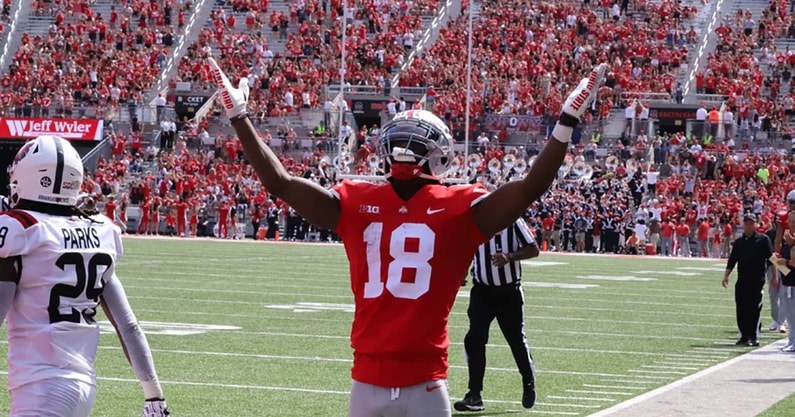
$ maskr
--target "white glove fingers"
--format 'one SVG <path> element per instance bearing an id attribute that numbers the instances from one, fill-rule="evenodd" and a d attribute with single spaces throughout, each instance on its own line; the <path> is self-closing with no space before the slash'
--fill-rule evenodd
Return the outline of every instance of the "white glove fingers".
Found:
<path id="1" fill-rule="evenodd" d="M 228 90 L 232 86 L 229 80 L 213 57 L 209 57 L 208 61 L 210 65 L 216 82 L 219 88 Z"/>

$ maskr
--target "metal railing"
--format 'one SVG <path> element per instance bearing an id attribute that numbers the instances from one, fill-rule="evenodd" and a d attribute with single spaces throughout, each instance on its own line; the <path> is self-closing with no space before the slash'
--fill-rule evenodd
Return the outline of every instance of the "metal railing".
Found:
<path id="1" fill-rule="evenodd" d="M 625 101 L 633 99 L 637 99 L 643 102 L 661 102 L 668 103 L 672 102 L 672 95 L 668 93 L 642 92 L 622 92 L 621 95 L 622 100 Z"/>

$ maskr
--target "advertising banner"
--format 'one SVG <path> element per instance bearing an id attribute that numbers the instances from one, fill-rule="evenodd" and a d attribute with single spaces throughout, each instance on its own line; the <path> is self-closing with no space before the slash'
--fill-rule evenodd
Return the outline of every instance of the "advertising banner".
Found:
<path id="1" fill-rule="evenodd" d="M 41 136 L 49 135 L 58 136 L 71 141 L 100 141 L 103 136 L 104 121 L 92 119 L 51 119 L 29 118 L 0 118 L 0 138 L 5 139 L 31 139 Z"/>

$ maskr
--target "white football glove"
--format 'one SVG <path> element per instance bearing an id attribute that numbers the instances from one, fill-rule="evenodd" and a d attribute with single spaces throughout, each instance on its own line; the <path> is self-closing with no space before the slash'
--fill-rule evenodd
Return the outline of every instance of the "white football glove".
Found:
<path id="1" fill-rule="evenodd" d="M 239 118 L 247 113 L 247 102 L 249 95 L 248 79 L 244 77 L 240 79 L 238 87 L 234 88 L 214 58 L 210 57 L 208 59 L 215 80 L 218 86 L 218 92 L 226 114 L 230 119 Z"/>
<path id="2" fill-rule="evenodd" d="M 162 417 L 171 416 L 169 411 L 165 400 L 161 399 L 154 399 L 150 400 L 146 400 L 143 408 L 142 417 Z"/>
<path id="3" fill-rule="evenodd" d="M 553 131 L 553 137 L 561 141 L 566 143 L 570 142 L 573 129 L 578 123 L 580 118 L 590 106 L 593 101 L 596 97 L 599 88 L 604 79 L 605 73 L 607 69 L 607 64 L 603 63 L 596 66 L 586 78 L 582 79 L 578 85 L 568 96 L 563 105 L 561 114 L 558 123 Z"/>

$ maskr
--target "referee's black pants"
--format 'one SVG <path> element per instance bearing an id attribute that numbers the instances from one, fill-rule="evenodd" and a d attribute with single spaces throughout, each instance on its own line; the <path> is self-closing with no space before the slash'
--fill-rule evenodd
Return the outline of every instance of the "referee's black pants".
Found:
<path id="1" fill-rule="evenodd" d="M 736 312 L 737 324 L 743 340 L 756 340 L 758 337 L 758 333 L 761 317 L 761 312 L 763 304 L 763 289 L 765 281 L 765 277 L 758 277 L 760 279 L 738 280 L 735 286 L 735 294 Z"/>
<path id="2" fill-rule="evenodd" d="M 465 349 L 467 357 L 469 377 L 468 387 L 470 391 L 482 392 L 483 388 L 483 382 L 487 360 L 485 356 L 491 322 L 496 318 L 502 332 L 512 352 L 522 378 L 523 384 L 535 383 L 535 375 L 533 361 L 524 331 L 524 299 L 521 282 L 513 284 L 498 286 L 490 286 L 474 283 L 472 288 L 468 310 L 469 323 L 469 329 L 465 337 Z"/>

